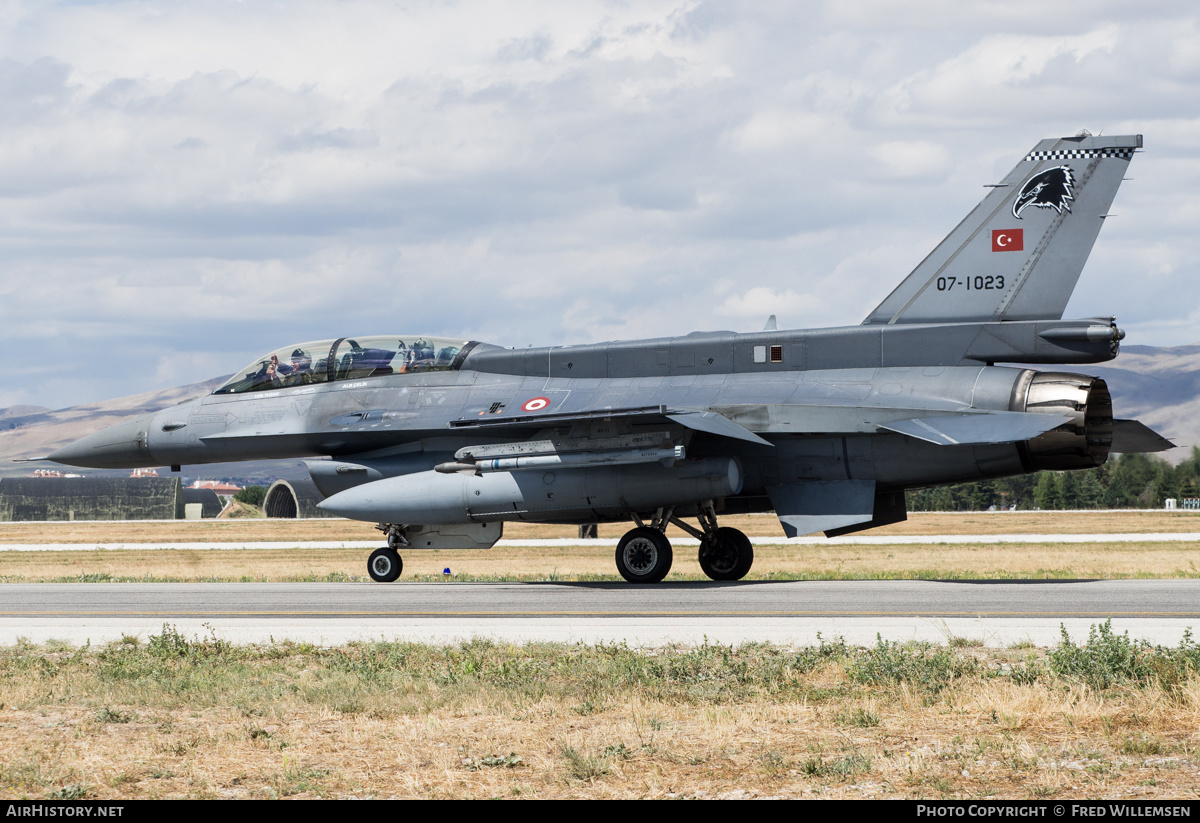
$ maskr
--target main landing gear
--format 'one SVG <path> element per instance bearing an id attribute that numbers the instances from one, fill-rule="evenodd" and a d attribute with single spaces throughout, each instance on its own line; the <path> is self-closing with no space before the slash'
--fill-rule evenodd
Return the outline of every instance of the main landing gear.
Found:
<path id="1" fill-rule="evenodd" d="M 702 502 L 698 515 L 699 529 L 674 516 L 674 507 L 657 509 L 647 525 L 636 513 L 633 518 L 637 525 L 620 539 L 616 548 L 615 559 L 618 570 L 624 579 L 632 583 L 657 583 L 662 581 L 670 570 L 673 562 L 673 547 L 664 532 L 668 524 L 673 524 L 700 540 L 698 559 L 702 570 L 710 578 L 717 581 L 734 581 L 742 579 L 749 571 L 753 562 L 753 549 L 748 537 L 736 528 L 718 527 L 712 500 Z M 400 550 L 411 545 L 405 536 L 405 526 L 392 524 L 380 524 L 376 527 L 387 534 L 388 545 L 372 552 L 367 563 L 369 576 L 376 582 L 393 582 L 400 577 L 403 567 Z"/>
<path id="2" fill-rule="evenodd" d="M 376 528 L 387 533 L 389 546 L 377 549 L 370 555 L 367 565 L 370 577 L 377 582 L 393 582 L 400 577 L 403 567 L 403 563 L 398 550 L 411 544 L 405 539 L 401 525 L 379 524 Z"/>
<path id="3" fill-rule="evenodd" d="M 670 522 L 700 540 L 699 562 L 704 573 L 713 580 L 724 581 L 740 580 L 749 572 L 753 562 L 753 549 L 748 537 L 736 528 L 718 527 L 712 500 L 702 503 L 698 518 L 701 529 L 697 529 L 675 517 L 673 508 L 657 509 L 648 526 L 635 514 L 636 527 L 625 534 L 618 543 L 615 556 L 617 568 L 624 579 L 632 583 L 656 583 L 661 581 L 670 570 L 673 560 L 672 546 L 663 532 Z"/>

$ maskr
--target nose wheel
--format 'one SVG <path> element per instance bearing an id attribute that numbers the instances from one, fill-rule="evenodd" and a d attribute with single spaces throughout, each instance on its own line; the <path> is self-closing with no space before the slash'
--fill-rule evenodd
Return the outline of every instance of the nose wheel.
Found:
<path id="1" fill-rule="evenodd" d="M 403 566 L 401 557 L 392 547 L 384 547 L 376 550 L 370 555 L 367 565 L 370 577 L 377 582 L 393 582 L 400 577 Z"/>
<path id="2" fill-rule="evenodd" d="M 398 549 L 410 545 L 405 535 L 407 526 L 396 524 L 390 524 L 380 523 L 375 527 L 387 535 L 388 546 L 375 550 L 370 556 L 367 563 L 369 576 L 376 582 L 393 582 L 399 578 L 404 567 Z"/>

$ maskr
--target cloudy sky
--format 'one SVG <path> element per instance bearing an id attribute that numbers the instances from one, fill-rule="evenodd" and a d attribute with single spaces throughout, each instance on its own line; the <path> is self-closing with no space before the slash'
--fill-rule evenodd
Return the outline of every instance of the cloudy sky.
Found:
<path id="1" fill-rule="evenodd" d="M 1079 132 L 1144 133 L 1146 152 L 1135 157 L 1067 316 L 1118 315 L 1131 343 L 1174 345 L 1200 341 L 1200 27 L 1195 2 L 883 0 L 778 3 L 689 0 L 534 2 L 269 2 L 0 2 L 0 352 L 6 364 L 0 403 L 65 406 L 181 384 L 231 372 L 265 350 L 304 340 L 396 332 L 457 336 L 519 347 L 686 333 L 698 329 L 758 330 L 773 312 L 783 328 L 857 324 L 1040 138 Z"/>

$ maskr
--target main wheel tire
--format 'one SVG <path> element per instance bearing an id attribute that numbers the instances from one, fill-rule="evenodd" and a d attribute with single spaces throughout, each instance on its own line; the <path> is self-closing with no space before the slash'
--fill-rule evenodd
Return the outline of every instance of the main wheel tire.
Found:
<path id="1" fill-rule="evenodd" d="M 672 548 L 668 539 L 658 530 L 648 527 L 640 527 L 631 530 L 622 537 L 616 549 L 615 558 L 618 570 L 624 579 L 632 583 L 657 583 L 663 580 L 670 570 L 673 560 Z"/>
<path id="2" fill-rule="evenodd" d="M 375 550 L 370 556 L 368 562 L 368 573 L 375 582 L 393 582 L 399 578 L 403 569 L 402 559 L 396 551 L 388 546 Z"/>
<path id="3" fill-rule="evenodd" d="M 749 571 L 753 562 L 753 549 L 749 538 L 738 529 L 726 527 L 716 529 L 713 541 L 703 541 L 700 547 L 698 560 L 702 569 L 709 578 L 719 581 L 741 580 Z"/>

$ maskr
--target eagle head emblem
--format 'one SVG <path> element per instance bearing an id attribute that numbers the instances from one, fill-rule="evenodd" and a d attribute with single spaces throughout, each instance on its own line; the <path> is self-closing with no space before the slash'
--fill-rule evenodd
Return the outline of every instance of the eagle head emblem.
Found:
<path id="1" fill-rule="evenodd" d="M 1022 210 L 1029 207 L 1053 209 L 1060 214 L 1065 210 L 1071 212 L 1070 203 L 1073 199 L 1075 181 L 1072 169 L 1068 166 L 1059 166 L 1041 172 L 1033 176 L 1023 185 L 1014 202 L 1012 212 L 1014 217 L 1020 219 Z"/>

